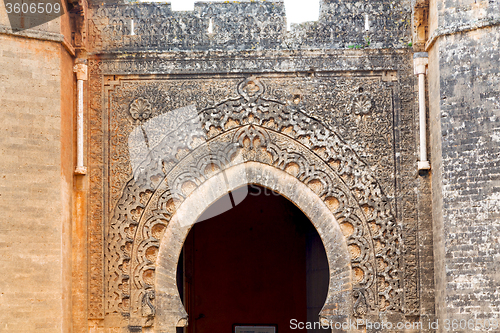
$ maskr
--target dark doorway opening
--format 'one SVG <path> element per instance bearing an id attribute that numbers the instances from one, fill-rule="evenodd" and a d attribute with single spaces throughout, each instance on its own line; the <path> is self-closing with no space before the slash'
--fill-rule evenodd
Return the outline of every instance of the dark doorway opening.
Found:
<path id="1" fill-rule="evenodd" d="M 213 214 L 219 202 L 213 203 L 206 213 L 214 216 L 194 225 L 185 242 L 178 265 L 177 282 L 181 298 L 189 315 L 188 327 L 177 332 L 197 333 L 232 332 L 234 324 L 277 325 L 279 333 L 302 331 L 306 330 L 291 329 L 290 321 L 294 319 L 300 322 L 317 322 L 319 312 L 325 301 L 328 289 L 329 272 L 326 254 L 321 240 L 315 228 L 302 211 L 285 198 L 271 190 L 251 184 L 243 192 L 248 191 L 246 198 L 235 207 L 219 215 Z M 308 333 L 325 332 L 325 330 L 307 330 Z M 227 202 L 227 198 L 221 198 L 220 202 Z"/>

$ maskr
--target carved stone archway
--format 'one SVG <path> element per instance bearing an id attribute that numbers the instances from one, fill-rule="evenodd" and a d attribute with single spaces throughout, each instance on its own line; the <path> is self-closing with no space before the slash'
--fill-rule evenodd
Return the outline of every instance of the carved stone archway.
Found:
<path id="1" fill-rule="evenodd" d="M 180 301 L 174 279 L 178 256 L 189 227 L 178 227 L 176 223 L 194 223 L 203 210 L 218 198 L 239 186 L 252 183 L 268 187 L 282 194 L 301 208 L 316 226 L 323 240 L 330 263 L 330 292 L 321 316 L 328 318 L 375 316 L 384 312 L 402 312 L 402 303 L 400 257 L 400 232 L 381 188 L 370 169 L 336 133 L 295 106 L 262 97 L 265 87 L 257 78 L 251 77 L 240 83 L 237 98 L 230 98 L 200 112 L 186 107 L 181 116 L 165 114 L 149 120 L 142 129 L 152 128 L 151 133 L 161 132 L 161 139 L 149 140 L 148 151 L 140 158 L 144 161 L 134 169 L 134 176 L 126 185 L 115 209 L 108 234 L 107 261 L 108 284 L 106 293 L 107 311 L 127 314 L 130 326 L 143 327 L 156 325 L 166 332 L 176 325 L 184 325 L 185 312 Z M 291 193 L 277 183 L 268 183 L 269 179 L 290 179 L 289 183 L 304 189 L 297 193 Z M 244 170 L 258 178 L 238 178 L 237 172 L 224 181 L 214 181 L 232 170 Z M 179 210 L 191 207 L 190 198 L 196 194 L 201 199 L 190 210 L 194 212 L 189 218 Z M 321 224 L 306 202 L 323 212 L 321 216 L 330 222 L 326 225 Z M 338 263 L 333 259 L 338 255 L 343 258 L 348 252 L 350 260 Z M 347 304 L 335 313 L 336 305 L 340 299 Z M 130 106 L 148 106 L 147 100 Z M 162 125 L 153 127 L 155 121 Z"/>
<path id="2" fill-rule="evenodd" d="M 317 230 L 323 242 L 325 248 L 330 269 L 328 295 L 319 317 L 329 321 L 342 322 L 352 314 L 351 296 L 352 292 L 351 269 L 350 257 L 344 235 L 333 214 L 320 197 L 307 186 L 286 172 L 265 164 L 254 162 L 245 162 L 231 167 L 213 176 L 192 192 L 180 206 L 172 217 L 160 244 L 158 258 L 156 264 L 156 282 L 155 286 L 157 305 L 156 323 L 155 328 L 157 332 L 167 333 L 175 333 L 175 326 L 184 326 L 187 322 L 187 314 L 180 299 L 176 283 L 176 269 L 182 247 L 191 228 L 204 211 L 213 203 L 229 192 L 248 184 L 254 184 L 266 187 L 280 194 L 300 208 L 313 224 Z"/>

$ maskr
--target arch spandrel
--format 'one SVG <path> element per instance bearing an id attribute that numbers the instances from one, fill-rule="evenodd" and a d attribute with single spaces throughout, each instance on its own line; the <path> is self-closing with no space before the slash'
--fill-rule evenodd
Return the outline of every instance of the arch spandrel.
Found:
<path id="1" fill-rule="evenodd" d="M 141 318 L 142 325 L 151 325 L 156 314 L 154 280 L 159 242 L 181 203 L 194 191 L 215 175 L 228 167 L 252 161 L 284 171 L 308 187 L 328 208 L 341 227 L 351 258 L 353 292 L 350 296 L 353 304 L 351 315 L 357 317 L 385 311 L 401 311 L 399 252 L 399 231 L 394 221 L 390 207 L 368 166 L 357 157 L 353 150 L 332 131 L 315 119 L 308 116 L 295 107 L 260 97 L 265 87 L 255 78 L 249 78 L 239 85 L 240 97 L 226 100 L 201 112 L 179 125 L 177 130 L 167 133 L 159 145 L 151 150 L 139 173 L 128 183 L 116 208 L 109 235 L 108 274 L 113 277 L 109 285 L 107 296 L 111 311 L 129 312 L 131 317 Z M 245 89 L 250 82 L 255 84 Z M 174 148 L 170 142 L 177 142 Z"/>

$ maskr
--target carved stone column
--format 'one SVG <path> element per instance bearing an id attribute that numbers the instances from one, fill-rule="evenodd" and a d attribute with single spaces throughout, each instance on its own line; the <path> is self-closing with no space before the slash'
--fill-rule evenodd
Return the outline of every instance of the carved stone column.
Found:
<path id="1" fill-rule="evenodd" d="M 84 144 L 83 140 L 84 132 L 84 117 L 83 119 L 84 107 L 83 95 L 84 87 L 83 82 L 88 79 L 87 69 L 87 65 L 83 63 L 79 63 L 74 66 L 73 70 L 76 74 L 77 78 L 77 164 L 75 170 L 75 174 L 80 175 L 84 175 L 87 173 L 87 169 L 84 165 Z"/>
<path id="2" fill-rule="evenodd" d="M 419 172 L 421 171 L 430 170 L 430 165 L 427 159 L 426 126 L 426 112 L 425 89 L 425 77 L 427 68 L 428 60 L 428 56 L 426 52 L 419 52 L 414 55 L 414 70 L 415 75 L 418 75 L 419 85 L 418 84 L 419 94 L 419 110 L 420 144 L 420 156 L 418 164 L 418 168 Z"/>

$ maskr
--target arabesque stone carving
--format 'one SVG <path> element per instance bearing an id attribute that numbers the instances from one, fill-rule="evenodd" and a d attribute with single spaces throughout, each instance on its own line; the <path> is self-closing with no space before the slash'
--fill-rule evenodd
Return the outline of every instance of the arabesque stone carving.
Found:
<path id="1" fill-rule="evenodd" d="M 388 203 L 381 188 L 370 169 L 338 135 L 319 121 L 307 115 L 294 103 L 264 98 L 265 86 L 257 77 L 251 77 L 238 84 L 239 96 L 230 97 L 196 113 L 189 119 L 181 121 L 164 132 L 162 140 L 152 149 L 141 166 L 141 172 L 128 181 L 116 206 L 110 223 L 106 249 L 107 269 L 106 312 L 127 313 L 132 318 L 145 318 L 140 325 L 149 325 L 147 318 L 154 315 L 154 289 L 155 263 L 160 240 L 177 208 L 193 190 L 216 173 L 235 163 L 257 162 L 272 166 L 292 175 L 312 189 L 330 209 L 343 230 L 350 251 L 353 276 L 353 303 L 356 316 L 387 311 L 403 311 L 400 258 L 401 235 Z M 168 183 L 163 192 L 157 193 L 161 183 Z"/>
<path id="2" fill-rule="evenodd" d="M 89 111 L 91 115 L 89 143 L 93 147 L 89 157 L 89 319 L 104 320 L 115 329 L 128 326 L 137 328 L 154 325 L 158 317 L 158 303 L 161 299 L 155 281 L 158 268 L 157 254 L 162 236 L 186 196 L 225 170 L 224 158 L 234 153 L 244 164 L 255 163 L 289 175 L 308 188 L 326 205 L 343 213 L 331 213 L 345 232 L 352 274 L 351 317 L 362 313 L 365 318 L 382 318 L 392 316 L 418 315 L 420 311 L 416 197 L 412 164 L 415 146 L 403 143 L 413 136 L 411 60 L 406 51 L 386 51 L 368 52 L 361 58 L 349 57 L 349 51 L 330 51 L 317 52 L 255 52 L 235 58 L 226 53 L 194 54 L 165 53 L 160 57 L 137 59 L 133 57 L 89 60 Z M 138 122 L 130 113 L 130 106 L 139 98 L 149 102 L 151 113 L 147 119 Z M 369 113 L 361 116 L 351 111 L 351 100 L 360 95 L 368 95 L 372 103 Z M 390 266 L 377 256 L 386 243 L 392 244 L 387 255 L 392 260 Z M 162 201 L 157 197 L 162 178 L 170 190 Z M 383 80 L 386 70 L 397 71 L 398 82 Z M 269 147 L 291 163 L 277 165 L 276 156 L 267 152 Z M 209 155 L 211 163 L 181 164 L 195 158 L 206 161 Z M 339 311 L 334 306 L 324 309 L 323 315 L 332 315 Z M 249 134 L 240 141 L 234 136 L 237 129 Z M 393 229 L 379 228 L 375 220 L 385 221 Z M 154 214 L 151 209 L 161 201 L 165 202 Z M 175 170 L 190 170 L 181 176 L 171 173 Z M 370 72 L 356 72 L 362 63 Z M 260 73 L 253 76 L 251 68 L 259 68 Z M 297 71 L 297 75 L 289 73 L 290 67 Z M 180 314 L 179 324 L 187 320 Z M 393 231 L 396 236 L 386 241 Z"/>

